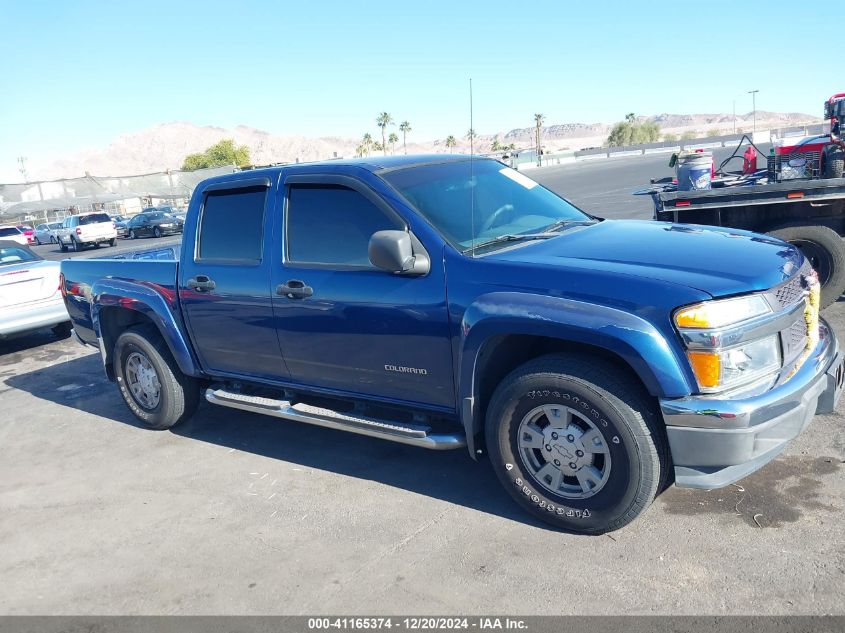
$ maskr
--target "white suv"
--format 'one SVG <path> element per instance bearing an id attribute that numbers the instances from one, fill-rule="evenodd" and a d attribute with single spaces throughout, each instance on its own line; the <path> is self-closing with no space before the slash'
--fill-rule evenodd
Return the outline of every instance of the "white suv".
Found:
<path id="1" fill-rule="evenodd" d="M 70 216 L 65 219 L 61 228 L 57 230 L 56 237 L 62 251 L 72 250 L 78 251 L 87 245 L 98 245 L 107 241 L 111 247 L 116 244 L 117 232 L 115 224 L 109 216 L 103 212 L 90 213 Z"/>

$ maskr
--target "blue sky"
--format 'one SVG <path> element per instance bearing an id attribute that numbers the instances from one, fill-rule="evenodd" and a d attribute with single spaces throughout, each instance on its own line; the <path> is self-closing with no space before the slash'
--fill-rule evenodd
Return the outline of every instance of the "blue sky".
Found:
<path id="1" fill-rule="evenodd" d="M 735 97 L 738 113 L 752 110 L 749 89 L 759 89 L 757 109 L 821 113 L 821 104 L 831 93 L 845 91 L 841 49 L 841 25 L 822 4 L 784 1 L 629 2 L 380 0 L 295 2 L 252 0 L 205 1 L 63 2 L 0 0 L 0 66 L 3 78 L 0 100 L 0 182 L 20 179 L 16 157 L 24 154 L 34 163 L 45 162 L 82 149 L 103 146 L 119 134 L 174 120 L 229 127 L 241 123 L 281 134 L 357 136 L 376 132 L 375 115 L 385 109 L 398 121 L 409 119 L 416 139 L 463 135 L 469 127 L 467 78 L 473 77 L 476 131 L 487 134 L 532 124 L 533 112 L 544 112 L 547 123 L 615 121 L 628 112 L 730 112 Z"/>

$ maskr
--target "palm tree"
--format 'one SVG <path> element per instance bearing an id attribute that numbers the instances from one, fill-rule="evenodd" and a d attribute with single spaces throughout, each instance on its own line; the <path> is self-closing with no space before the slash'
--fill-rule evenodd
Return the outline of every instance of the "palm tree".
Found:
<path id="1" fill-rule="evenodd" d="M 453 149 L 456 145 L 456 140 L 454 136 L 450 135 L 446 138 L 445 143 L 446 147 L 450 149 L 451 154 Z"/>
<path id="2" fill-rule="evenodd" d="M 476 133 L 474 129 L 470 128 L 467 132 L 465 136 L 466 140 L 472 140 L 476 137 Z"/>
<path id="3" fill-rule="evenodd" d="M 625 115 L 625 120 L 629 123 L 633 123 L 635 119 L 635 114 L 632 112 Z"/>
<path id="4" fill-rule="evenodd" d="M 388 112 L 383 112 L 378 115 L 376 120 L 377 124 L 381 129 L 382 141 L 382 148 L 386 156 L 386 147 L 387 143 L 385 137 L 386 127 L 389 125 L 393 125 L 394 123 L 392 116 Z"/>
<path id="5" fill-rule="evenodd" d="M 398 143 L 398 137 L 395 132 L 391 132 L 388 138 L 388 142 L 391 144 L 392 148 L 392 154 L 395 155 L 395 145 L 397 141 Z"/>
<path id="6" fill-rule="evenodd" d="M 495 137 L 491 144 L 491 151 L 496 152 L 503 148 L 503 147 L 500 143 L 498 137 Z"/>
<path id="7" fill-rule="evenodd" d="M 373 144 L 373 150 L 375 151 L 384 150 L 384 146 L 376 140 Z M 386 154 L 386 149 L 385 151 L 385 156 Z"/>
<path id="8" fill-rule="evenodd" d="M 355 152 L 356 150 L 356 156 L 360 157 L 364 156 L 367 150 L 366 151 L 366 146 L 362 143 L 357 146 Z"/>
<path id="9" fill-rule="evenodd" d="M 369 133 L 365 133 L 362 139 L 362 143 L 365 148 L 366 153 L 368 156 L 370 152 L 370 148 L 372 145 L 373 141 L 372 137 Z"/>
<path id="10" fill-rule="evenodd" d="M 535 124 L 536 128 L 536 145 L 537 163 L 539 167 L 541 164 L 540 153 L 541 149 L 540 140 L 540 133 L 541 127 L 544 122 L 544 115 L 539 113 L 534 115 Z"/>
<path id="11" fill-rule="evenodd" d="M 404 153 L 407 154 L 406 141 L 406 136 L 412 129 L 411 124 L 406 120 L 399 124 L 399 129 L 403 135 L 403 145 Z"/>

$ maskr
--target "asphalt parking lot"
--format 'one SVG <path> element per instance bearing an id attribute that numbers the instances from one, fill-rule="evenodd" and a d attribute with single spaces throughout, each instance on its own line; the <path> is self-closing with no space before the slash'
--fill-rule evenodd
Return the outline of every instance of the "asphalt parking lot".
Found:
<path id="1" fill-rule="evenodd" d="M 638 521 L 613 534 L 589 538 L 556 532 L 530 518 L 512 503 L 486 462 L 473 462 L 464 451 L 435 452 L 203 404 L 193 419 L 169 432 L 142 430 L 102 371 L 99 354 L 68 339 L 58 340 L 47 330 L 0 344 L 0 614 L 460 614 L 845 614 L 845 450 L 844 401 L 834 415 L 820 416 L 777 460 L 737 485 L 714 491 L 668 489 Z M 530 174 L 588 210 L 609 217 L 650 218 L 650 199 L 629 196 L 667 157 L 659 156 L 552 167 Z M 845 300 L 823 314 L 845 341 Z M 165 241 L 143 240 L 140 247 L 157 246 Z M 99 255 L 116 249 L 100 249 L 81 256 Z M 57 247 L 36 247 L 50 254 Z"/>

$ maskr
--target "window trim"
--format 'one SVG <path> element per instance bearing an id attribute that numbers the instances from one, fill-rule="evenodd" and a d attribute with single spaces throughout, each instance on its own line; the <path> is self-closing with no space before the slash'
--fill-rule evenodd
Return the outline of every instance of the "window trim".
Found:
<path id="1" fill-rule="evenodd" d="M 410 228 L 405 219 L 392 207 L 371 187 L 363 181 L 355 177 L 339 174 L 293 174 L 287 176 L 282 183 L 283 202 L 282 209 L 283 218 L 282 237 L 283 244 L 282 263 L 285 266 L 307 269 L 325 269 L 339 271 L 381 271 L 371 264 L 361 265 L 290 260 L 288 225 L 290 202 L 290 194 L 292 186 L 303 185 L 319 186 L 324 185 L 345 187 L 359 193 L 387 216 L 395 220 L 398 228 L 392 230 L 402 230 L 410 234 Z"/>
<path id="2" fill-rule="evenodd" d="M 254 267 L 260 267 L 264 260 L 264 244 L 265 240 L 268 200 L 272 199 L 268 194 L 270 183 L 269 178 L 254 178 L 231 182 L 213 183 L 202 189 L 202 201 L 198 216 L 194 246 L 193 262 L 197 264 L 224 265 L 232 265 Z M 260 225 L 261 229 L 259 255 L 258 259 L 230 258 L 221 258 L 201 257 L 200 250 L 204 215 L 209 194 L 242 193 L 243 189 L 264 189 L 264 201 Z"/>

